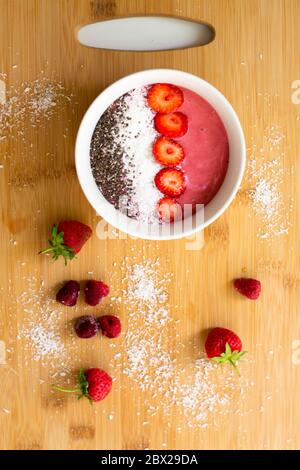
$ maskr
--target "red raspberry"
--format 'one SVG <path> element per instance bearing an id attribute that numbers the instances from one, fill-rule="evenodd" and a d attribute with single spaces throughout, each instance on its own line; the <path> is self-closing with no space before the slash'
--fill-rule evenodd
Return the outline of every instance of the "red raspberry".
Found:
<path id="1" fill-rule="evenodd" d="M 64 305 L 68 306 L 72 306 L 76 305 L 77 301 L 80 291 L 80 286 L 78 282 L 76 281 L 71 280 L 67 282 L 66 282 L 62 288 L 57 292 L 56 296 L 56 300 Z"/>
<path id="2" fill-rule="evenodd" d="M 99 326 L 97 321 L 95 317 L 88 315 L 80 317 L 76 321 L 75 326 L 75 330 L 78 337 L 83 338 L 90 338 L 96 335 L 99 329 Z"/>
<path id="3" fill-rule="evenodd" d="M 102 330 L 102 334 L 108 337 L 109 338 L 115 338 L 119 336 L 121 332 L 121 323 L 118 317 L 111 315 L 106 315 L 99 318 L 99 323 Z"/>
<path id="4" fill-rule="evenodd" d="M 234 286 L 238 292 L 250 299 L 252 300 L 256 300 L 259 296 L 261 292 L 261 284 L 259 280 L 248 278 L 241 278 L 234 280 Z"/>
<path id="5" fill-rule="evenodd" d="M 85 297 L 86 301 L 89 305 L 94 306 L 98 305 L 102 298 L 107 296 L 109 293 L 109 286 L 104 283 L 105 282 L 94 280 L 90 280 L 86 283 L 85 292 Z"/>

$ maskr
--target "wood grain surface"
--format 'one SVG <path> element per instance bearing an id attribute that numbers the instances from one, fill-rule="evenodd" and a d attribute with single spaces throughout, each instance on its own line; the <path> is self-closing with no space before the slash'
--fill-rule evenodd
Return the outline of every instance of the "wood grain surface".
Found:
<path id="1" fill-rule="evenodd" d="M 300 104 L 292 97 L 292 84 L 299 76 L 300 35 L 299 30 L 300 2 L 296 0 L 92 0 L 0 0 L 0 73 L 8 91 L 44 77 L 62 85 L 68 96 L 50 118 L 33 125 L 28 115 L 22 116 L 20 127 L 14 122 L 0 143 L 0 189 L 1 195 L 0 268 L 0 372 L 0 448 L 7 449 L 295 449 L 300 447 L 299 408 L 300 371 L 297 349 L 300 336 L 299 293 L 299 151 Z M 253 159 L 269 179 L 280 182 L 281 213 L 272 217 L 270 238 L 261 238 L 267 221 L 251 199 L 253 178 L 265 179 L 264 173 L 253 174 L 249 168 L 237 197 L 225 214 L 205 231 L 205 243 L 203 249 L 189 250 L 185 240 L 159 243 L 119 238 L 102 240 L 95 235 L 76 260 L 65 267 L 62 262 L 54 263 L 36 254 L 47 242 L 49 227 L 60 218 L 78 218 L 96 229 L 99 219 L 83 195 L 76 177 L 74 163 L 74 143 L 80 120 L 92 100 L 107 86 L 117 79 L 135 71 L 158 67 L 178 68 L 204 78 L 222 91 L 239 115 L 246 137 L 249 161 Z M 68 279 L 84 280 L 92 274 L 111 283 L 112 293 L 121 289 L 122 272 L 120 266 L 159 258 L 161 275 L 174 273 L 168 288 L 171 318 L 180 321 L 167 339 L 171 349 L 174 341 L 184 345 L 186 361 L 190 362 L 202 353 L 206 329 L 217 325 L 232 328 L 241 336 L 248 354 L 241 365 L 242 378 L 236 377 L 235 402 L 239 409 L 226 414 L 211 413 L 205 426 L 190 426 L 176 405 L 166 417 L 162 405 L 153 416 L 149 415 L 148 396 L 132 378 L 123 375 L 127 357 L 120 368 L 112 369 L 112 357 L 123 345 L 124 339 L 115 340 L 114 347 L 102 338 L 86 343 L 75 340 L 71 368 L 102 366 L 115 378 L 114 390 L 104 402 L 92 407 L 69 396 L 60 397 L 51 391 L 52 380 L 73 381 L 73 377 L 56 377 L 47 358 L 33 360 L 34 352 L 22 332 L 32 315 L 50 314 L 46 297 L 31 313 L 20 300 L 23 291 L 28 296 L 29 284 L 43 285 L 45 296 L 50 296 L 61 281 Z M 181 51 L 146 53 L 104 51 L 85 48 L 77 42 L 74 31 L 81 23 L 128 14 L 171 14 L 205 21 L 213 25 L 216 31 L 215 40 L 207 46 Z M 264 286 L 261 298 L 255 302 L 248 301 L 233 291 L 231 280 L 242 275 L 258 277 Z M 107 303 L 100 309 L 121 315 L 126 338 L 129 313 L 125 297 L 113 308 Z M 82 300 L 76 311 L 65 308 L 56 321 L 62 325 L 86 310 Z M 266 162 L 279 162 L 272 174 L 260 166 Z M 288 233 L 278 234 L 279 215 Z M 239 380 L 250 383 L 239 393 Z"/>

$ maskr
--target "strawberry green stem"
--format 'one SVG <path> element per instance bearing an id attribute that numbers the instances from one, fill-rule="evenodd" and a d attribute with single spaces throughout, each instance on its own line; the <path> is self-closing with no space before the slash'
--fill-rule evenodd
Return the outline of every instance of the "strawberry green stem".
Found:
<path id="1" fill-rule="evenodd" d="M 83 368 L 81 368 L 79 372 L 78 382 L 75 388 L 71 389 L 66 388 L 56 385 L 52 385 L 52 389 L 63 392 L 68 393 L 77 393 L 78 395 L 78 399 L 79 399 L 84 396 L 85 397 L 92 403 L 92 399 L 89 394 L 88 391 L 89 384 L 86 378 Z"/>
<path id="2" fill-rule="evenodd" d="M 229 363 L 233 366 L 238 376 L 239 376 L 241 375 L 238 368 L 234 362 L 230 359 L 229 358 Z"/>
<path id="3" fill-rule="evenodd" d="M 76 253 L 74 249 L 64 244 L 64 232 L 58 232 L 58 225 L 56 224 L 52 227 L 51 234 L 51 238 L 49 241 L 50 246 L 46 249 L 40 251 L 39 254 L 45 254 L 52 253 L 53 260 L 57 260 L 61 255 L 64 259 L 66 265 L 68 260 L 71 260 L 76 257 Z"/>
<path id="4" fill-rule="evenodd" d="M 50 248 L 39 251 L 38 254 L 44 254 L 48 253 L 53 252 L 54 248 L 53 250 L 53 247 L 50 247 Z"/>
<path id="5" fill-rule="evenodd" d="M 68 393 L 72 393 L 81 392 L 81 389 L 79 388 L 72 389 L 68 389 L 55 385 L 54 385 L 51 387 L 55 390 Z"/>

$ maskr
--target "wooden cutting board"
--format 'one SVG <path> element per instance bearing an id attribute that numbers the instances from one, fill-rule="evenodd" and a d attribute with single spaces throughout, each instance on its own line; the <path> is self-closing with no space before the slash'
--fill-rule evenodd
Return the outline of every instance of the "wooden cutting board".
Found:
<path id="1" fill-rule="evenodd" d="M 300 338 L 299 295 L 300 284 L 298 239 L 299 233 L 299 139 L 300 109 L 296 90 L 299 73 L 300 38 L 299 29 L 300 3 L 296 0 L 164 0 L 92 0 L 0 0 L 1 81 L 5 84 L 7 99 L 17 96 L 10 118 L 2 117 L 0 133 L 5 123 L 5 137 L 0 142 L 1 219 L 0 326 L 1 382 L 0 405 L 1 449 L 297 449 L 300 444 L 299 421 L 300 369 L 297 350 Z M 100 220 L 83 196 L 75 174 L 74 143 L 80 120 L 92 100 L 113 81 L 135 71 L 159 67 L 178 68 L 202 77 L 221 90 L 237 111 L 245 132 L 250 164 L 237 198 L 223 216 L 205 231 L 205 243 L 202 249 L 188 249 L 186 240 L 158 243 L 117 237 L 103 240 L 94 235 L 77 259 L 65 267 L 62 262 L 54 263 L 36 254 L 47 241 L 49 227 L 60 218 L 78 218 L 96 229 Z M 113 297 L 122 289 L 125 273 L 137 264 L 153 263 L 158 259 L 157 277 L 167 276 L 172 282 L 162 282 L 168 294 L 169 315 L 174 321 L 161 332 L 171 354 L 177 354 L 183 376 L 192 368 L 199 383 L 189 388 L 184 397 L 192 402 L 168 407 L 166 397 L 153 397 L 158 373 L 155 364 L 147 383 L 151 383 L 151 392 L 141 390 L 143 381 L 124 373 L 128 365 L 125 341 L 143 321 L 140 309 L 128 301 L 128 292 L 122 293 L 120 301 L 107 300 L 97 309 L 87 309 L 82 299 L 76 309 L 58 309 L 51 300 L 58 283 L 68 279 L 102 278 L 110 283 Z M 216 39 L 205 47 L 170 52 L 144 53 L 102 51 L 85 48 L 77 42 L 74 31 L 81 23 L 129 14 L 168 14 L 206 21 L 215 27 Z M 123 336 L 114 342 L 99 337 L 86 342 L 73 337 L 72 328 L 65 335 L 64 349 L 69 361 L 67 374 L 63 374 L 65 359 L 52 359 L 44 351 L 37 353 L 33 340 L 42 332 L 36 326 L 60 327 L 62 332 L 77 315 L 95 313 L 117 313 L 123 321 Z M 203 368 L 195 369 L 195 361 L 202 353 L 206 329 L 217 325 L 232 328 L 240 335 L 248 353 L 240 367 L 241 377 L 233 376 L 226 366 L 212 372 L 206 395 L 201 388 Z M 93 407 L 86 402 L 51 392 L 51 382 L 73 383 L 73 372 L 80 367 L 103 366 L 115 379 L 114 390 L 106 400 Z M 261 298 L 254 303 L 235 293 L 230 282 L 241 275 L 260 278 L 263 288 Z M 229 377 L 232 385 L 226 406 L 210 411 L 207 396 L 214 400 L 211 390 L 215 379 L 220 394 Z M 40 103 L 35 102 L 38 86 L 48 90 Z M 208 418 L 196 418 L 198 410 L 207 409 Z M 48 107 L 54 95 L 60 97 L 52 111 Z"/>

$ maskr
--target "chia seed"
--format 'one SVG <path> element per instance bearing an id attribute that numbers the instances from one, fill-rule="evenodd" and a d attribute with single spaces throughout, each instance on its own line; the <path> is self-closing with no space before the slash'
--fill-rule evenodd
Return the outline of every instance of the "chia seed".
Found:
<path id="1" fill-rule="evenodd" d="M 96 184 L 103 195 L 116 209 L 120 209 L 120 197 L 122 206 L 122 211 L 126 210 L 128 216 L 143 221 L 151 223 L 158 223 L 155 207 L 162 194 L 154 186 L 154 177 L 160 167 L 153 158 L 152 151 L 152 146 L 157 134 L 154 128 L 153 119 L 154 113 L 148 106 L 145 98 L 147 89 L 143 88 L 130 91 L 116 100 L 101 116 L 96 126 L 91 140 L 90 155 L 91 168 Z"/>

